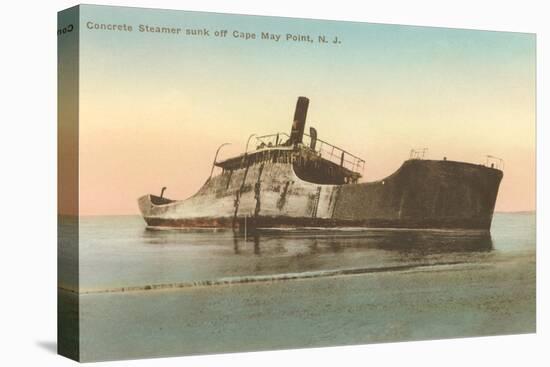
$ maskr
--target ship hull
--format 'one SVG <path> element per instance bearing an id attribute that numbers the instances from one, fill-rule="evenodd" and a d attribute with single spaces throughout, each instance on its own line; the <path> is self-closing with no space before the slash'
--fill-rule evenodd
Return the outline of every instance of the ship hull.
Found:
<path id="1" fill-rule="evenodd" d="M 382 180 L 360 184 L 326 185 L 312 183 L 300 178 L 305 176 L 295 164 L 268 160 L 251 163 L 245 167 L 224 172 L 209 179 L 197 193 L 186 200 L 174 201 L 146 194 L 138 200 L 141 212 L 149 228 L 228 228 L 241 229 L 288 227 L 319 227 L 323 228 L 346 227 L 489 230 L 491 223 L 498 190 L 503 172 L 493 168 L 461 162 L 425 160 L 408 160 L 393 174 Z"/>

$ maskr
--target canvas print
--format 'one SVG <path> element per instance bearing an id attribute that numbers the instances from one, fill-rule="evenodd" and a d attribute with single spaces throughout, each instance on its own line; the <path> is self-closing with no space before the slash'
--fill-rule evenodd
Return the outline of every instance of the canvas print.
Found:
<path id="1" fill-rule="evenodd" d="M 58 353 L 79 361 L 93 361 L 528 333 L 536 332 L 535 156 L 536 38 L 534 34 L 118 7 L 79 5 L 58 14 Z"/>

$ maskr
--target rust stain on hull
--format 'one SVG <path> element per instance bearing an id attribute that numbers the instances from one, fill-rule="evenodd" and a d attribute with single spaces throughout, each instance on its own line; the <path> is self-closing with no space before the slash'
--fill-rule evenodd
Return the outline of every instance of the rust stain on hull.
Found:
<path id="1" fill-rule="evenodd" d="M 411 160 L 404 163 L 402 167 L 386 179 L 372 183 L 339 185 L 318 185 L 303 181 L 295 176 L 291 165 L 267 163 L 263 166 L 255 165 L 230 173 L 240 179 L 226 189 L 227 181 L 223 175 L 212 177 L 195 196 L 183 201 L 164 199 L 156 205 L 150 194 L 140 198 L 140 207 L 148 225 L 154 227 L 239 228 L 245 216 L 250 227 L 343 227 L 402 228 L 438 228 L 489 229 L 502 173 L 498 170 L 482 166 L 458 162 L 444 161 Z M 249 184 L 255 189 L 242 191 Z"/>

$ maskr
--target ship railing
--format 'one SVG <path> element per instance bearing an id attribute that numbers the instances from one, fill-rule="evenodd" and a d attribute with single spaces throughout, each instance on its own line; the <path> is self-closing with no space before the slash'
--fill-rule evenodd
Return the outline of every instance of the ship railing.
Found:
<path id="1" fill-rule="evenodd" d="M 428 150 L 428 148 L 423 148 L 419 149 L 411 149 L 410 152 L 409 159 L 423 160 L 425 157 Z"/>
<path id="2" fill-rule="evenodd" d="M 268 147 L 275 147 L 284 145 L 291 138 L 288 134 L 281 132 L 278 133 L 260 136 L 255 136 L 258 144 L 258 149 Z"/>
<path id="3" fill-rule="evenodd" d="M 304 133 L 303 138 L 303 145 L 308 147 L 319 155 L 320 157 L 330 161 L 353 172 L 363 172 L 365 167 L 365 160 L 359 157 L 321 139 L 317 138 L 313 147 L 312 144 L 312 140 L 310 135 Z M 258 149 L 282 146 L 286 146 L 290 137 L 288 134 L 281 132 L 280 133 L 265 135 L 256 137 L 258 144 Z"/>
<path id="4" fill-rule="evenodd" d="M 501 158 L 494 156 L 490 155 L 486 155 L 485 158 L 485 166 L 487 167 L 494 168 L 500 170 L 504 170 L 504 160 Z"/>

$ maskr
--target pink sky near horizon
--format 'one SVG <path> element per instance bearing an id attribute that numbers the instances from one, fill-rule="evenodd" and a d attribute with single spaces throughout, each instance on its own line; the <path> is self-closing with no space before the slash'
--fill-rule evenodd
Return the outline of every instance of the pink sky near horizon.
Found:
<path id="1" fill-rule="evenodd" d="M 105 101 L 84 102 L 81 109 L 80 152 L 80 206 L 82 215 L 125 214 L 138 214 L 137 197 L 149 193 L 158 194 L 162 186 L 167 186 L 166 196 L 180 200 L 195 193 L 208 177 L 216 149 L 221 144 L 227 142 L 233 144 L 220 150 L 220 159 L 243 152 L 249 133 L 266 134 L 279 131 L 289 132 L 295 100 L 295 96 L 289 96 L 278 105 L 263 103 L 252 111 L 246 100 L 233 101 L 233 105 L 208 110 L 208 98 L 191 101 L 183 95 L 168 93 L 150 98 L 148 107 L 143 107 L 145 102 L 120 95 L 105 97 Z M 419 106 L 383 112 L 384 106 L 367 107 L 373 115 L 384 116 L 386 123 L 369 127 L 369 119 L 363 123 L 364 109 L 359 104 L 350 110 L 356 111 L 344 113 L 311 93 L 310 109 L 307 126 L 316 126 L 321 138 L 340 146 L 366 159 L 365 181 L 377 180 L 391 174 L 408 158 L 409 150 L 416 147 L 430 147 L 426 158 L 441 159 L 445 156 L 452 160 L 483 163 L 485 154 L 489 153 L 505 157 L 504 175 L 496 206 L 497 211 L 526 211 L 535 209 L 535 148 L 520 142 L 529 140 L 535 131 L 514 127 L 511 117 L 507 120 L 510 126 L 492 131 L 491 127 L 476 126 L 474 121 L 462 127 L 463 117 L 458 112 L 448 119 L 448 125 L 438 123 L 439 115 L 450 106 L 419 112 Z M 326 124 L 340 117 L 347 125 Z M 490 116 L 476 112 L 482 120 Z M 99 103 L 105 107 L 98 111 L 94 108 Z M 413 122 L 416 116 L 420 115 L 423 121 Z M 408 120 L 409 128 L 399 121 Z M 99 120 L 106 122 L 100 125 L 93 122 Z"/>

